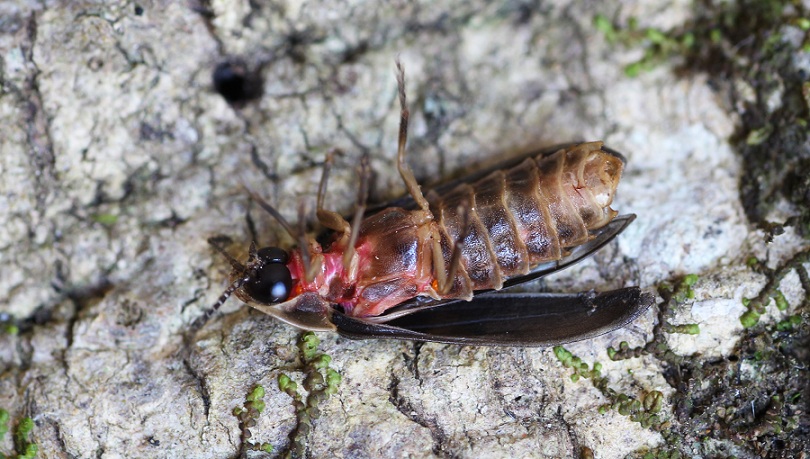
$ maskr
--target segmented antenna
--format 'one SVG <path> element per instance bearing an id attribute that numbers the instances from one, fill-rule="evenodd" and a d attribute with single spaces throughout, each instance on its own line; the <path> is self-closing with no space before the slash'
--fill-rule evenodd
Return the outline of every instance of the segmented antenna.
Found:
<path id="1" fill-rule="evenodd" d="M 191 327 L 197 329 L 201 328 L 226 301 L 232 294 L 250 280 L 254 276 L 255 272 L 254 262 L 256 259 L 256 249 L 255 242 L 251 243 L 248 262 L 248 268 L 232 256 L 213 238 L 209 238 L 207 242 L 218 252 L 226 258 L 234 269 L 240 271 L 243 275 L 238 279 L 232 282 L 229 286 L 212 306 L 206 310 L 204 314 L 197 319 Z"/>
<path id="2" fill-rule="evenodd" d="M 205 313 L 202 318 L 202 324 L 206 323 L 213 315 L 227 300 L 232 294 L 250 280 L 252 276 L 251 274 L 246 274 L 246 275 L 234 281 L 222 294 L 218 299 Z"/>
<path id="3" fill-rule="evenodd" d="M 237 260 L 233 257 L 213 238 L 209 238 L 207 241 L 211 246 L 227 259 L 233 268 L 240 271 L 245 272 L 247 268 L 243 265 Z"/>

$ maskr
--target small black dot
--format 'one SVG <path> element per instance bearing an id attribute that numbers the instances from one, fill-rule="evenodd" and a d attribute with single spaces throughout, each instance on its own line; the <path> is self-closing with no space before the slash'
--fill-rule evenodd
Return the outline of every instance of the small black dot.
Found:
<path id="1" fill-rule="evenodd" d="M 140 16 L 144 13 L 144 9 L 140 5 L 136 4 L 134 8 L 135 15 Z"/>
<path id="2" fill-rule="evenodd" d="M 225 100 L 232 104 L 238 105 L 250 100 L 258 98 L 261 94 L 261 79 L 257 71 L 249 70 L 246 64 L 239 62 L 225 62 L 218 65 L 215 69 L 212 76 L 214 88 Z"/>

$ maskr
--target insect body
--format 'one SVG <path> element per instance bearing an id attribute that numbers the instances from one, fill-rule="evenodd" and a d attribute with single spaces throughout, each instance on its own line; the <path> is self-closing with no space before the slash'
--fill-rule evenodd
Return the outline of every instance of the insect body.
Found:
<path id="1" fill-rule="evenodd" d="M 494 291 L 546 275 L 579 261 L 611 240 L 633 220 L 634 215 L 620 216 L 610 208 L 623 168 L 624 158 L 596 141 L 529 155 L 523 161 L 432 191 L 424 196 L 404 160 L 408 121 L 403 76 L 398 64 L 401 111 L 398 168 L 412 198 L 400 205 L 365 214 L 365 191 L 369 175 L 367 162 L 363 162 L 358 207 L 352 223 L 322 206 L 332 156 L 327 160 L 318 196 L 318 220 L 334 232 L 330 242 L 322 246 L 312 238 L 298 235 L 301 245 L 289 253 L 277 248 L 252 249 L 247 266 L 234 260 L 233 282 L 214 307 L 218 307 L 233 292 L 249 305 L 299 327 L 312 330 L 335 330 L 350 337 L 405 338 L 445 342 L 500 345 L 543 345 L 588 338 L 625 325 L 649 306 L 653 299 L 635 287 L 601 294 L 554 295 L 550 294 L 501 294 Z M 259 203 L 293 233 L 289 224 L 269 205 L 254 195 Z"/>

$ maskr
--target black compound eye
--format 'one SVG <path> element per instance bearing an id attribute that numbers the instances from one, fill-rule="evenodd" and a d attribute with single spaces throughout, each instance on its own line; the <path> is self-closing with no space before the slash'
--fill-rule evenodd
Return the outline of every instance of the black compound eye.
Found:
<path id="1" fill-rule="evenodd" d="M 256 277 L 244 285 L 244 290 L 257 302 L 266 304 L 277 303 L 287 300 L 291 292 L 292 280 L 290 272 L 286 265 L 276 262 L 266 263 L 256 274 Z"/>
<path id="2" fill-rule="evenodd" d="M 286 264 L 288 260 L 288 256 L 287 252 L 280 248 L 276 247 L 266 247 L 258 250 L 257 254 L 258 258 L 262 260 L 266 263 L 277 263 Z"/>

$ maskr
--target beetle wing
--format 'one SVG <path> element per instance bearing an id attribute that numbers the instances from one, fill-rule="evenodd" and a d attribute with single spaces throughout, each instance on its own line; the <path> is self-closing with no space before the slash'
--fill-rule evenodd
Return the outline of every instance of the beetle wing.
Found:
<path id="1" fill-rule="evenodd" d="M 643 292 L 637 286 L 601 293 L 559 294 L 541 293 L 521 293 L 515 294 L 491 292 L 477 296 L 470 302 L 452 302 L 437 308 L 421 309 L 412 314 L 396 318 L 386 323 L 376 323 L 348 316 L 336 311 L 332 315 L 332 321 L 341 335 L 356 339 L 374 338 L 383 339 L 404 339 L 470 345 L 515 346 L 548 346 L 592 338 L 617 329 L 631 322 L 654 303 L 653 295 Z"/>

